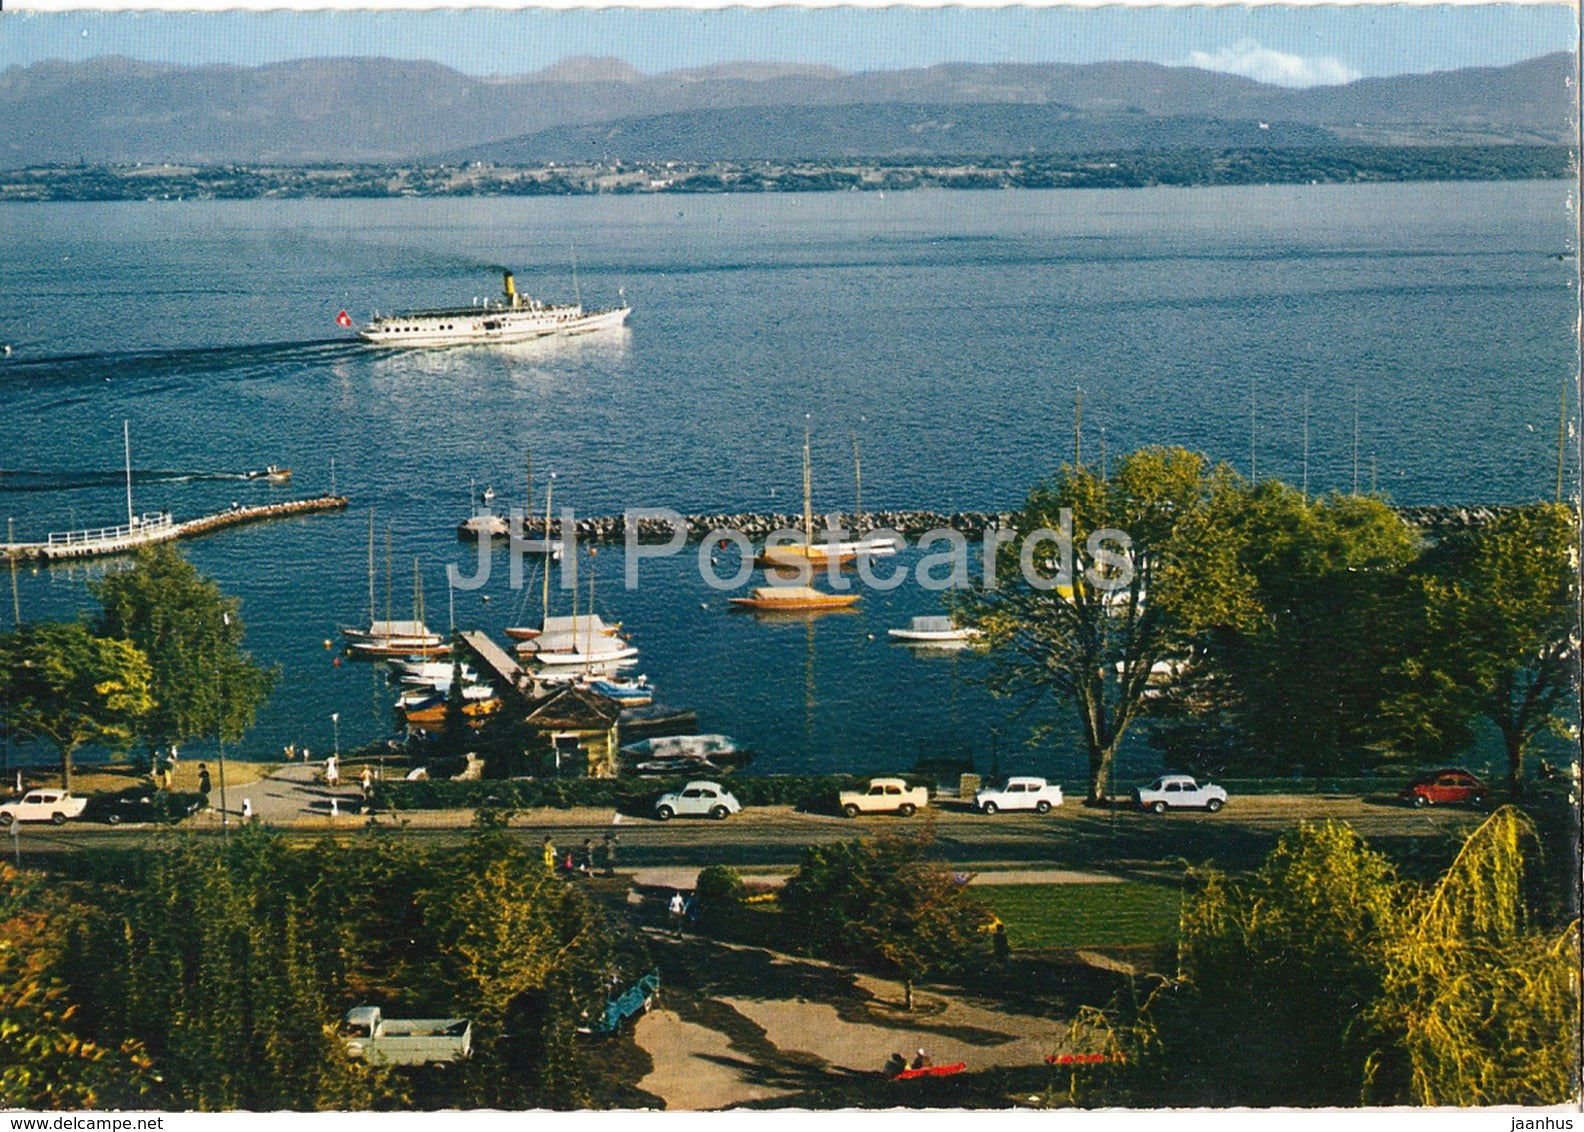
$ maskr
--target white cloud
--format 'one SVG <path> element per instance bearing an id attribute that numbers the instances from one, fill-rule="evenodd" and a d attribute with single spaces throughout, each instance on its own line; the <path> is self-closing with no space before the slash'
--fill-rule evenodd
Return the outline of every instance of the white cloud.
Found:
<path id="1" fill-rule="evenodd" d="M 1346 83 L 1360 78 L 1361 74 L 1334 57 L 1305 57 L 1265 48 L 1254 40 L 1245 38 L 1231 46 L 1212 51 L 1190 51 L 1187 64 L 1198 68 L 1241 75 L 1262 82 L 1291 87 L 1303 87 Z"/>

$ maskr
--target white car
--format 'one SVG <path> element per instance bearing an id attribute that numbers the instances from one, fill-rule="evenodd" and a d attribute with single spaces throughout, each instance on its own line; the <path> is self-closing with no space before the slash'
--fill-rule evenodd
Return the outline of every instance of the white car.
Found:
<path id="1" fill-rule="evenodd" d="M 910 787 L 903 778 L 872 778 L 866 791 L 844 791 L 839 794 L 839 804 L 844 815 L 851 818 L 863 813 L 895 813 L 903 817 L 910 817 L 919 809 L 929 805 L 929 788 L 922 786 Z"/>
<path id="2" fill-rule="evenodd" d="M 36 789 L 26 793 L 21 799 L 0 803 L 0 826 L 9 826 L 15 821 L 48 821 L 59 826 L 69 819 L 80 817 L 87 804 L 87 798 L 73 796 L 69 792 L 59 789 Z"/>
<path id="3" fill-rule="evenodd" d="M 1031 810 L 1041 814 L 1048 813 L 1052 808 L 1063 804 L 1063 794 L 1060 786 L 1038 777 L 1011 777 L 1000 787 L 985 787 L 974 794 L 974 809 L 990 816 L 1002 810 Z"/>
<path id="4" fill-rule="evenodd" d="M 1184 775 L 1163 775 L 1150 785 L 1135 789 L 1135 795 L 1141 808 L 1158 814 L 1174 808 L 1203 808 L 1213 813 L 1219 811 L 1228 799 L 1226 789 L 1212 783 L 1198 784 L 1193 777 Z"/>
<path id="5" fill-rule="evenodd" d="M 655 814 L 659 821 L 668 821 L 674 816 L 706 816 L 719 820 L 741 811 L 742 807 L 737 799 L 717 783 L 709 781 L 694 781 L 686 784 L 682 790 L 664 794 L 656 801 Z"/>

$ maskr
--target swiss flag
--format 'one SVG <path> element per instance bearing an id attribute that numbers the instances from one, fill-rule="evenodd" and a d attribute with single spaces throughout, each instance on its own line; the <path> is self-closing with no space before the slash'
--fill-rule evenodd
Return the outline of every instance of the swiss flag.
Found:
<path id="1" fill-rule="evenodd" d="M 348 328 L 353 325 L 353 321 L 346 310 L 341 310 L 336 317 L 336 322 L 340 327 Z"/>

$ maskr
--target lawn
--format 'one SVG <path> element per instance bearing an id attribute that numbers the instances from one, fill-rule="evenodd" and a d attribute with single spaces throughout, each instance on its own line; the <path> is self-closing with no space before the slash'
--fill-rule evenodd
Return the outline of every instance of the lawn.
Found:
<path id="1" fill-rule="evenodd" d="M 975 891 L 1006 925 L 1010 944 L 1016 949 L 1064 948 L 1156 944 L 1176 940 L 1181 890 L 1179 884 L 1123 881 L 1114 883 L 1002 885 L 975 886 Z"/>

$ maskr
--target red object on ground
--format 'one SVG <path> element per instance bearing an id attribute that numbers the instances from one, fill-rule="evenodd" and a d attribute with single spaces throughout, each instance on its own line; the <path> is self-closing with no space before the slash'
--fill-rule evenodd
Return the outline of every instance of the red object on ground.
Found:
<path id="1" fill-rule="evenodd" d="M 352 320 L 347 311 L 343 310 L 338 313 L 336 320 L 337 324 L 343 327 L 351 327 L 353 324 Z"/>
<path id="2" fill-rule="evenodd" d="M 959 1062 L 953 1064 L 903 1070 L 896 1075 L 895 1080 L 905 1080 L 933 1076 L 945 1076 L 952 1075 L 966 1071 L 966 1063 Z"/>

